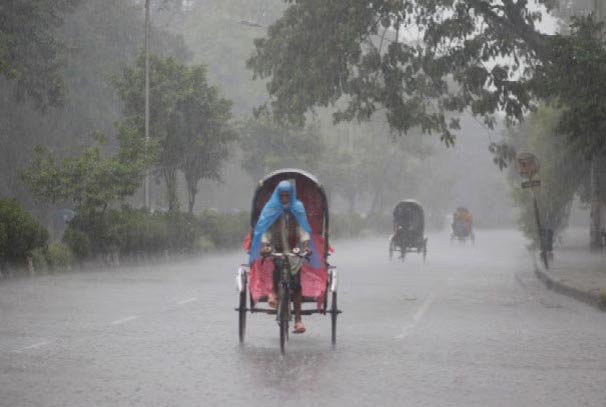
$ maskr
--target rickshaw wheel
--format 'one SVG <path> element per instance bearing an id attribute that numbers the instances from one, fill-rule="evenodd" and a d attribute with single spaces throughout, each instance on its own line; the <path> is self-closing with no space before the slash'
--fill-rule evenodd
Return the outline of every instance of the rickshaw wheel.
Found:
<path id="1" fill-rule="evenodd" d="M 288 290 L 282 287 L 279 294 L 279 316 L 280 340 L 280 350 L 283 355 L 285 350 L 286 343 L 288 339 L 289 319 L 289 301 Z"/>
<path id="2" fill-rule="evenodd" d="M 391 261 L 393 260 L 394 246 L 393 237 L 391 240 L 390 238 L 389 249 L 389 260 Z"/>
<path id="3" fill-rule="evenodd" d="M 337 301 L 337 293 L 333 291 L 332 295 L 331 308 L 331 341 L 332 345 L 336 345 L 337 329 L 337 318 L 338 314 Z"/>
<path id="4" fill-rule="evenodd" d="M 246 285 L 245 283 L 244 290 L 240 292 L 239 309 L 239 339 L 240 343 L 244 343 L 245 338 L 246 324 L 246 300 L 247 294 Z"/>

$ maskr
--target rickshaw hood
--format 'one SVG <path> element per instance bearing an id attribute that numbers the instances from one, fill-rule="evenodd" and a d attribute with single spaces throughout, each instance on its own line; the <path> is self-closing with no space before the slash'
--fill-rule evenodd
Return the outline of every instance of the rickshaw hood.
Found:
<path id="1" fill-rule="evenodd" d="M 252 264 L 260 255 L 262 236 L 287 209 L 295 218 L 300 226 L 311 236 L 312 232 L 309 224 L 304 206 L 301 201 L 297 199 L 295 186 L 291 182 L 284 180 L 279 183 L 273 192 L 270 198 L 264 206 L 259 216 L 252 235 L 252 240 L 249 263 Z M 311 263 L 312 267 L 317 268 L 321 267 L 321 262 L 312 239 L 309 243 L 312 250 Z M 280 199 L 280 192 L 287 191 L 290 196 L 290 203 L 288 208 L 284 208 Z"/>

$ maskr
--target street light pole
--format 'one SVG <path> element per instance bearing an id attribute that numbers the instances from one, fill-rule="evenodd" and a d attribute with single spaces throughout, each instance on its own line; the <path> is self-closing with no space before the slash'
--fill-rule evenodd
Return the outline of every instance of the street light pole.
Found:
<path id="1" fill-rule="evenodd" d="M 149 103 L 149 43 L 150 21 L 150 0 L 145 0 L 145 38 L 144 42 L 145 54 L 145 113 L 144 111 L 145 119 L 144 129 L 145 135 L 145 147 L 147 151 L 150 140 L 149 131 L 149 118 L 150 114 Z M 144 183 L 144 207 L 150 209 L 150 181 L 149 168 L 146 172 Z"/>

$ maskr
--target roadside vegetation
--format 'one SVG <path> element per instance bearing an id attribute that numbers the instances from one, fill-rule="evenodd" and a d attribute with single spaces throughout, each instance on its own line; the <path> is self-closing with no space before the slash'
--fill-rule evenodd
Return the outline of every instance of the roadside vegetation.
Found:
<path id="1" fill-rule="evenodd" d="M 533 149 L 543 163 L 541 196 L 548 225 L 557 231 L 565 226 L 572 198 L 590 199 L 587 185 L 592 161 L 604 156 L 604 60 L 606 53 L 603 22 L 591 13 L 563 17 L 554 1 L 540 1 L 534 9 L 526 2 L 480 0 L 445 2 L 418 0 L 412 8 L 408 2 L 326 1 L 287 2 L 277 6 L 270 0 L 165 1 L 153 10 L 151 33 L 149 142 L 145 138 L 143 23 L 142 2 L 117 0 L 67 0 L 44 2 L 7 1 L 0 15 L 0 89 L 0 195 L 6 214 L 0 225 L 1 267 L 14 266 L 53 270 L 97 259 L 109 263 L 238 247 L 249 229 L 247 209 L 254 183 L 265 174 L 282 167 L 298 167 L 317 175 L 338 210 L 332 210 L 332 237 L 360 236 L 369 233 L 390 233 L 392 208 L 400 199 L 417 198 L 425 205 L 429 228 L 439 228 L 455 206 L 470 205 L 479 224 L 502 226 L 507 214 L 487 218 L 506 206 L 503 174 L 491 173 L 474 157 L 471 163 L 449 161 L 450 147 L 465 145 L 460 128 L 472 121 L 491 135 L 500 130 L 503 115 L 508 128 L 503 138 L 486 140 L 480 149 L 502 169 L 509 166 L 517 150 Z M 513 199 L 521 209 L 521 224 L 527 235 L 534 235 L 527 195 L 515 190 Z M 559 33 L 545 33 L 539 29 L 543 11 L 561 17 Z M 233 191 L 220 201 L 208 196 L 226 179 Z M 149 176 L 152 202 L 143 200 L 142 186 Z M 490 202 L 484 213 L 472 209 L 474 200 Z M 56 215 L 60 210 L 73 212 L 57 226 Z"/>

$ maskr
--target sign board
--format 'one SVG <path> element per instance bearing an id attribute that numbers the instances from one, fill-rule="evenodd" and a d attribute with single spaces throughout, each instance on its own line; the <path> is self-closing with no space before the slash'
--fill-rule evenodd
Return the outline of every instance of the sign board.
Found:
<path id="1" fill-rule="evenodd" d="M 539 162 L 535 155 L 531 153 L 519 153 L 516 157 L 516 163 L 517 169 L 519 173 L 522 177 L 531 178 L 539 172 L 540 166 Z"/>
<path id="2" fill-rule="evenodd" d="M 530 181 L 525 181 L 521 183 L 522 188 L 530 188 L 539 187 L 541 184 L 540 180 L 528 180 Z"/>

